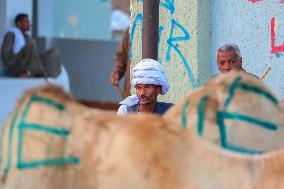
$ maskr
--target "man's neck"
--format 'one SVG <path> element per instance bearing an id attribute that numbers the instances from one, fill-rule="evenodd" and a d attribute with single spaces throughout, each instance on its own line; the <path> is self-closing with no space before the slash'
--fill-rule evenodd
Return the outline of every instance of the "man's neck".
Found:
<path id="1" fill-rule="evenodd" d="M 139 112 L 149 112 L 153 113 L 155 110 L 157 102 L 156 102 L 152 104 L 147 106 L 139 105 Z"/>
<path id="2" fill-rule="evenodd" d="M 27 35 L 26 31 L 21 30 L 22 33 L 25 37 Z"/>

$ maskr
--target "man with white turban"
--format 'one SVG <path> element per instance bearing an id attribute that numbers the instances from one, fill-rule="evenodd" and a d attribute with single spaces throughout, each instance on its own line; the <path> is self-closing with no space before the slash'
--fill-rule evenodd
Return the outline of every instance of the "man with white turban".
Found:
<path id="1" fill-rule="evenodd" d="M 151 59 L 142 59 L 132 70 L 132 80 L 131 84 L 136 90 L 136 94 L 128 97 L 119 103 L 121 104 L 118 110 L 117 115 L 124 115 L 132 112 L 136 112 L 140 113 L 145 112 L 150 112 L 162 115 L 173 103 L 157 102 L 157 97 L 159 94 L 163 95 L 167 93 L 170 87 L 168 81 L 166 74 L 162 65 L 158 61 Z"/>

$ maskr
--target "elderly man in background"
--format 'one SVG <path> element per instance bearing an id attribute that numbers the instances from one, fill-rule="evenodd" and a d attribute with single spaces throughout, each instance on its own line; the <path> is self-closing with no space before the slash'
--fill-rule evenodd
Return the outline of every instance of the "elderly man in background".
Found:
<path id="1" fill-rule="evenodd" d="M 157 97 L 159 94 L 163 95 L 167 93 L 170 87 L 168 81 L 166 74 L 163 67 L 158 61 L 151 59 L 142 59 L 132 70 L 132 80 L 131 85 L 136 89 L 136 94 L 128 97 L 122 101 L 117 113 L 119 115 L 124 115 L 133 112 L 143 113 L 146 112 L 155 113 L 161 115 L 172 105 L 171 103 L 159 102 L 157 101 Z"/>
<path id="2" fill-rule="evenodd" d="M 251 73 L 245 71 L 243 67 L 242 66 L 242 58 L 239 47 L 235 44 L 231 43 L 227 43 L 229 44 L 224 44 L 220 46 L 217 50 L 216 56 L 217 60 L 217 64 L 218 70 L 222 73 L 226 73 L 232 71 L 243 71 L 254 77 L 259 78 L 259 77 Z"/>
<path id="3" fill-rule="evenodd" d="M 35 41 L 29 36 L 27 32 L 29 31 L 31 25 L 29 19 L 28 15 L 24 13 L 19 13 L 15 18 L 15 26 L 17 27 L 10 28 L 4 37 L 2 46 L 1 51 L 1 56 L 5 70 L 4 71 L 6 75 L 18 77 L 48 76 L 54 77 L 58 76 L 61 70 L 59 58 L 59 54 L 56 49 L 51 49 L 39 55 L 36 45 Z"/>
<path id="4" fill-rule="evenodd" d="M 221 73 L 225 73 L 231 71 L 231 70 L 240 71 L 245 71 L 242 66 L 242 59 L 240 51 L 238 46 L 234 44 L 222 44 L 217 50 L 217 55 L 216 53 L 217 59 L 217 65 L 218 69 Z"/>

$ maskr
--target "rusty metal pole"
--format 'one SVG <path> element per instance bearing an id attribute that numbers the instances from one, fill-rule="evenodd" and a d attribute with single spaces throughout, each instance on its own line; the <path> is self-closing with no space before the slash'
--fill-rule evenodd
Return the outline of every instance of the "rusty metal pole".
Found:
<path id="1" fill-rule="evenodd" d="M 143 3 L 143 21 L 142 42 L 142 58 L 149 58 L 157 60 L 158 58 L 158 45 L 159 25 L 159 8 L 160 0 L 144 0 Z"/>

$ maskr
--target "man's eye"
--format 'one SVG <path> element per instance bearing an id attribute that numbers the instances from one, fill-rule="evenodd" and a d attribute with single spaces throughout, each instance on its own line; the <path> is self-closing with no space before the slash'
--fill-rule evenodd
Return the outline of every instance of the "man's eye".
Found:
<path id="1" fill-rule="evenodd" d="M 218 61 L 219 65 L 224 65 L 224 62 L 219 62 Z"/>

